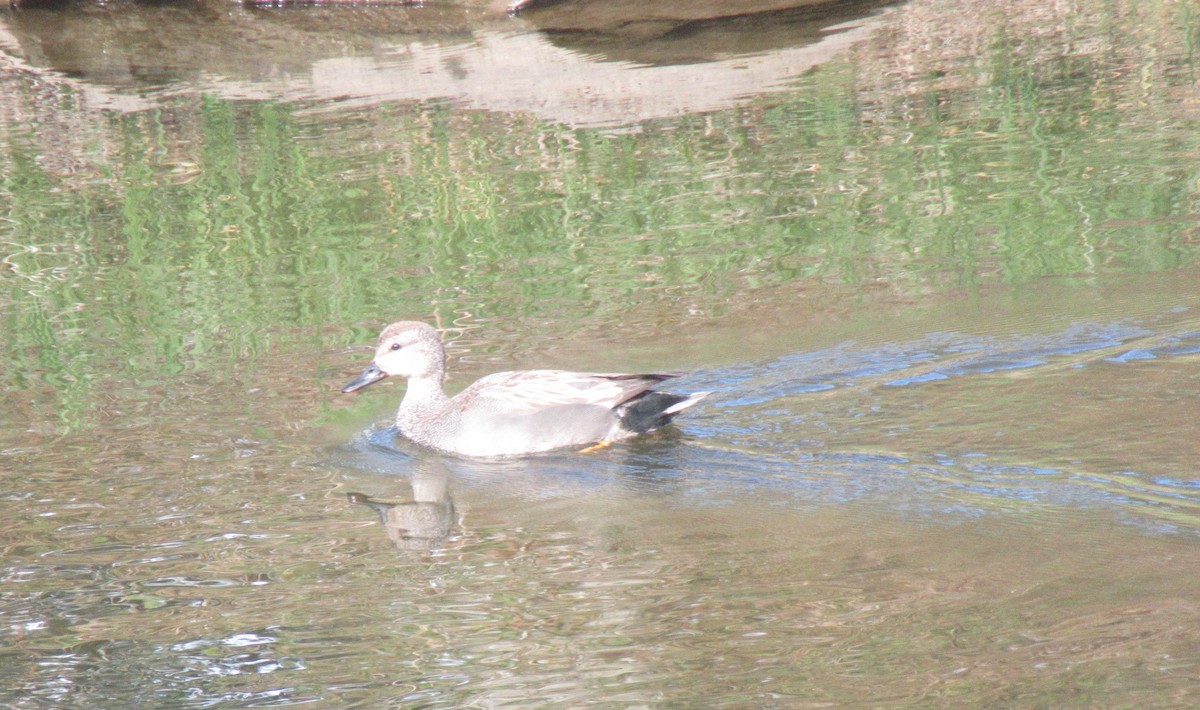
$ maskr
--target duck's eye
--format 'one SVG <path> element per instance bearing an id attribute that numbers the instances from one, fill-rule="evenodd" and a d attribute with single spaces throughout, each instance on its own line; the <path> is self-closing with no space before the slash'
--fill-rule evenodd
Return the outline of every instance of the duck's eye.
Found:
<path id="1" fill-rule="evenodd" d="M 390 348 L 393 351 L 397 351 L 401 349 L 402 345 L 398 343 L 393 343 Z"/>

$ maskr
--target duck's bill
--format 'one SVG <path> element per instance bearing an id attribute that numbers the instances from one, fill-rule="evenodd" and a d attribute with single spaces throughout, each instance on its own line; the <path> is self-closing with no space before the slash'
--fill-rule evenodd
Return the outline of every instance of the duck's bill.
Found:
<path id="1" fill-rule="evenodd" d="M 382 371 L 373 362 L 355 379 L 345 385 L 342 389 L 342 393 L 350 393 L 368 386 L 387 377 L 387 374 Z"/>

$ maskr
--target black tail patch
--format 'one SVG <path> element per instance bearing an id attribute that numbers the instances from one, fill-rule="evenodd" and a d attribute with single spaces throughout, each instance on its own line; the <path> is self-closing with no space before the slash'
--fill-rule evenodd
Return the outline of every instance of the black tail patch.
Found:
<path id="1" fill-rule="evenodd" d="M 679 411 L 668 413 L 664 411 L 690 398 L 686 395 L 678 395 L 655 391 L 646 391 L 619 406 L 616 410 L 621 426 L 628 431 L 638 433 L 645 433 L 668 425 Z"/>

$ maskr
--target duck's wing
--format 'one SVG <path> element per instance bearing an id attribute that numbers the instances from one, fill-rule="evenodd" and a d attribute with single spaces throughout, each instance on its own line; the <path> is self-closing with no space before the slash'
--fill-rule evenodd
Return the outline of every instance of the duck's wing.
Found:
<path id="1" fill-rule="evenodd" d="M 673 374 L 626 374 L 586 373 L 552 370 L 533 370 L 527 371 L 495 373 L 482 378 L 459 394 L 455 399 L 476 406 L 480 405 L 515 414 L 533 412 L 561 406 L 578 405 L 590 405 L 612 409 L 648 390 L 657 383 L 678 376 Z"/>

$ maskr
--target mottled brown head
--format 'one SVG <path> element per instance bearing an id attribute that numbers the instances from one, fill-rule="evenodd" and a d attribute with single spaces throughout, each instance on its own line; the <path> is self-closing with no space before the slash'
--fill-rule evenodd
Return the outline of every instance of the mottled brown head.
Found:
<path id="1" fill-rule="evenodd" d="M 343 387 L 342 392 L 352 392 L 365 387 L 389 376 L 399 376 L 407 378 L 419 378 L 436 377 L 440 381 L 445 369 L 445 350 L 438 332 L 428 324 L 416 321 L 400 321 L 387 326 L 382 332 L 377 342 L 374 359 L 360 376 Z"/>

